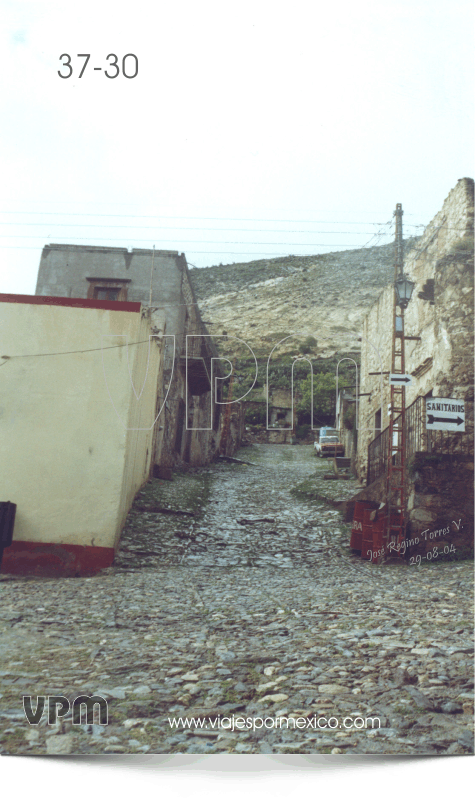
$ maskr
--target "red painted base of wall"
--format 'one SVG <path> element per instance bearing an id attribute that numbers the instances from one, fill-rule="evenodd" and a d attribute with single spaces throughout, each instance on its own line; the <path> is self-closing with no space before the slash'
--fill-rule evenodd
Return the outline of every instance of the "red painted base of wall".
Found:
<path id="1" fill-rule="evenodd" d="M 3 557 L 0 569 L 2 573 L 39 576 L 63 577 L 80 576 L 90 576 L 111 565 L 113 561 L 115 552 L 113 548 L 83 546 L 72 544 L 60 544 L 19 541 L 14 541 L 11 546 L 4 549 Z"/>

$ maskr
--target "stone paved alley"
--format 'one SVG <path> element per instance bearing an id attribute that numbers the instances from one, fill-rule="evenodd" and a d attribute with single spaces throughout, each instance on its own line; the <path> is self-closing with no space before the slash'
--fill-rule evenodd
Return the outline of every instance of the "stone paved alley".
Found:
<path id="1" fill-rule="evenodd" d="M 309 446 L 254 445 L 236 454 L 254 465 L 221 462 L 187 475 L 176 474 L 172 482 L 154 480 L 147 485 L 129 514 L 115 566 L 91 578 L 40 579 L 2 576 L 0 618 L 2 661 L 0 676 L 1 749 L 6 754 L 197 753 L 291 753 L 469 754 L 473 752 L 473 717 L 472 562 L 433 562 L 417 567 L 401 564 L 380 566 L 362 562 L 349 551 L 349 529 L 340 511 L 315 496 L 315 489 L 344 498 L 355 492 L 355 483 L 314 481 L 328 469 Z M 69 699 L 96 692 L 108 699 L 109 725 L 73 725 L 69 716 L 56 725 L 28 725 L 22 707 L 22 695 L 63 695 Z M 230 731 L 226 717 L 295 717 L 336 717 L 337 728 L 261 728 Z M 169 726 L 168 717 L 224 717 L 224 727 Z M 381 728 L 343 728 L 343 717 L 380 717 Z"/>

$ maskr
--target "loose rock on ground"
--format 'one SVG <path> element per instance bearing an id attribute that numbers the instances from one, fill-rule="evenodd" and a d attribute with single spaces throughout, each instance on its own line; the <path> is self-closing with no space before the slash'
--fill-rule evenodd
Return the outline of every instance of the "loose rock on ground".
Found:
<path id="1" fill-rule="evenodd" d="M 221 463 L 176 476 L 172 482 L 153 480 L 144 487 L 128 517 L 114 566 L 91 578 L 48 579 L 2 576 L 0 700 L 0 747 L 7 754 L 196 753 L 299 753 L 464 754 L 473 753 L 473 715 L 472 562 L 435 562 L 417 568 L 404 563 L 377 565 L 361 561 L 349 549 L 349 528 L 340 511 L 324 501 L 326 461 L 315 460 L 312 446 L 258 445 L 238 452 L 237 456 L 256 465 Z M 109 723 L 72 724 L 71 714 L 53 724 L 28 725 L 22 706 L 22 695 L 62 695 L 70 699 L 96 693 L 108 700 Z M 260 721 L 266 719 L 337 720 L 336 728 L 261 726 L 231 730 L 232 717 Z M 333 481 L 328 492 L 343 498 L 355 492 L 355 483 Z M 207 719 L 173 727 L 168 719 Z M 380 726 L 361 726 L 359 722 L 378 717 Z M 356 718 L 358 726 L 343 727 L 344 717 Z M 152 511 L 153 506 L 169 509 L 169 513 Z"/>

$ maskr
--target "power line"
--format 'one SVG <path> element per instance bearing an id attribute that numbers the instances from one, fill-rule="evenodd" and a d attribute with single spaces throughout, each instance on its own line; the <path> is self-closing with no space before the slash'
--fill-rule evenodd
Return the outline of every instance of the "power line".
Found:
<path id="1" fill-rule="evenodd" d="M 245 222 L 271 222 L 278 223 L 282 222 L 291 223 L 329 223 L 333 224 L 376 225 L 384 225 L 379 222 L 372 223 L 367 221 L 332 221 L 312 219 L 313 220 L 290 219 L 268 218 L 249 218 L 227 217 L 186 216 L 182 215 L 178 216 L 156 215 L 139 215 L 104 213 L 79 213 L 32 211 L 15 211 L 8 210 L 4 211 L 0 211 L 0 214 L 20 214 L 43 215 L 94 217 L 124 217 L 132 219 L 184 220 L 205 220 Z"/>
<path id="2" fill-rule="evenodd" d="M 368 248 L 370 241 L 376 237 L 379 237 L 378 243 L 379 242 L 382 236 L 389 236 L 389 232 L 386 233 L 383 229 L 387 228 L 392 224 L 391 220 L 382 225 L 382 229 L 381 227 L 380 230 L 374 234 L 372 236 L 362 247 L 363 248 Z M 374 244 L 377 245 L 377 243 Z"/>
<path id="3" fill-rule="evenodd" d="M 189 250 L 191 254 L 254 256 L 277 258 L 283 258 L 287 256 L 309 256 L 314 255 L 305 253 L 295 254 L 255 251 L 248 251 L 246 247 L 251 245 L 264 246 L 277 246 L 296 247 L 300 249 L 314 247 L 336 247 L 342 249 L 347 249 L 351 248 L 362 249 L 368 248 L 372 240 L 377 237 L 377 242 L 371 247 L 375 247 L 384 236 L 390 236 L 390 232 L 387 233 L 381 230 L 374 233 L 368 241 L 362 245 L 358 243 L 306 243 L 300 242 L 296 243 L 290 242 L 259 242 L 209 240 L 181 240 L 185 244 L 201 243 L 222 245 L 241 245 L 244 251 L 228 251 L 220 249 L 219 251 L 199 250 Z M 96 242 L 130 242 L 130 238 L 89 238 L 72 237 L 73 240 L 88 240 L 92 246 L 91 239 Z M 0 235 L 0 238 L 14 238 L 20 236 L 22 240 L 28 238 L 32 239 L 45 238 L 39 235 Z M 37 247 L 0 245 L 0 249 L 10 249 L 37 250 Z M 294 233 L 342 233 L 349 234 L 358 232 L 309 232 L 303 231 Z M 385 228 L 393 224 L 389 221 L 382 226 Z M 142 239 L 138 242 L 151 242 L 151 240 Z M 57 243 L 66 245 L 75 243 Z M 252 232 L 253 228 L 248 230 Z"/>
<path id="4" fill-rule="evenodd" d="M 373 234 L 369 241 L 358 249 L 363 250 L 367 248 L 369 243 L 375 237 L 380 238 L 387 235 L 385 231 L 380 229 L 380 231 Z M 221 254 L 244 255 L 240 252 L 236 252 L 218 251 L 214 252 L 204 251 L 192 251 L 192 253 Z M 194 305 L 199 307 L 199 302 L 193 303 L 163 304 L 156 307 L 157 309 L 166 307 L 167 306 L 186 306 L 186 307 Z M 275 258 L 287 256 L 283 254 L 278 255 L 270 253 L 264 254 L 261 252 L 246 252 L 249 254 L 262 256 L 267 255 L 273 256 Z M 102 350 L 104 349 L 86 349 L 86 351 L 60 352 L 63 353 L 83 353 L 87 351 Z M 11 249 L 22 249 L 22 246 L 0 246 L 0 248 Z M 242 289 L 234 291 L 235 294 L 246 292 L 247 288 L 242 288 Z M 383 224 L 383 229 L 393 224 L 391 220 Z M 308 297 L 308 291 L 296 297 L 299 298 Z M 23 249 L 38 250 L 35 248 L 23 247 Z M 122 347 L 124 346 L 109 346 L 108 348 Z M 35 356 L 37 355 L 21 355 L 24 356 Z M 43 355 L 58 355 L 56 354 L 45 354 Z M 277 244 L 287 244 L 285 243 L 274 243 Z M 138 344 L 136 343 L 131 343 L 131 345 Z M 148 341 L 139 341 L 143 343 Z M 38 355 L 38 356 L 42 356 L 43 354 Z"/>
<path id="5" fill-rule="evenodd" d="M 44 356 L 63 355 L 105 350 L 130 346 L 149 342 L 149 339 L 144 341 L 139 341 L 117 345 L 111 346 L 106 346 L 99 348 L 86 349 L 74 351 L 45 353 L 25 355 L 18 355 L 8 356 L 4 355 L 0 357 L 0 358 L 5 360 L 32 357 Z"/>
<path id="6" fill-rule="evenodd" d="M 291 256 L 297 256 L 306 257 L 317 256 L 320 254 L 308 254 L 304 253 L 300 254 L 296 253 L 290 254 L 287 252 L 283 253 L 267 252 L 257 252 L 245 250 L 237 251 L 232 251 L 220 250 L 216 251 L 191 249 L 187 252 L 194 254 L 223 255 L 254 256 L 276 258 L 287 258 Z M 41 246 L 12 246 L 0 245 L 0 249 L 9 249 L 32 250 L 38 251 Z M 343 250 L 348 247 L 347 244 L 337 244 Z M 299 243 L 299 247 L 314 247 L 310 244 L 307 246 Z M 336 247 L 329 244 L 325 244 L 321 247 Z M 354 249 L 361 250 L 362 246 Z"/>
<path id="7" fill-rule="evenodd" d="M 133 225 L 129 226 L 121 225 L 99 224 L 87 224 L 69 223 L 65 224 L 57 223 L 52 223 L 55 228 L 60 227 L 73 228 L 77 227 L 114 229 L 118 228 L 122 230 L 129 228 L 133 230 L 141 229 L 173 231 L 207 231 L 224 232 L 229 231 L 259 233 L 263 232 L 270 233 L 292 233 L 315 234 L 368 234 L 373 232 L 337 231 L 325 231 L 282 229 L 228 228 L 219 229 L 215 227 L 204 228 L 200 226 L 194 227 L 188 227 L 182 226 L 178 227 Z M 3 226 L 46 226 L 47 222 L 0 223 Z M 371 224 L 374 225 L 382 225 L 380 224 Z"/>
<path id="8" fill-rule="evenodd" d="M 196 243 L 205 244 L 241 245 L 246 246 L 246 245 L 283 246 L 302 246 L 307 247 L 338 246 L 342 243 L 307 243 L 279 242 L 231 241 L 209 240 L 180 240 L 181 243 L 188 244 Z M 102 242 L 109 242 L 113 239 L 118 242 L 128 242 L 131 238 L 118 238 L 106 237 L 102 238 L 94 237 L 72 237 L 72 239 L 84 241 L 85 240 L 90 241 L 91 239 Z M 0 238 L 12 238 L 20 236 L 21 239 L 29 239 L 33 238 L 45 240 L 42 235 L 0 235 Z M 152 242 L 152 240 L 134 238 L 140 242 Z M 358 243 L 346 243 L 349 245 L 358 245 Z M 57 244 L 74 244 L 72 243 L 54 243 Z M 353 234 L 356 232 L 348 232 Z"/>
<path id="9" fill-rule="evenodd" d="M 11 359 L 28 358 L 48 356 L 65 355 L 80 354 L 84 353 L 101 351 L 132 346 L 139 344 L 150 343 L 150 338 L 143 341 L 138 341 L 110 346 L 104 346 L 99 348 L 95 348 L 76 350 L 65 352 L 61 352 L 41 353 L 25 355 L 2 355 L 0 358 L 6 360 L 3 364 L 7 361 Z M 198 336 L 205 336 L 203 332 L 196 326 L 190 329 L 185 335 Z M 197 305 L 199 304 L 175 304 L 172 306 L 186 306 Z M 125 335 L 117 335 L 121 337 Z M 156 307 L 157 309 L 163 307 Z"/>
<path id="10" fill-rule="evenodd" d="M 156 219 L 160 221 L 167 220 L 193 220 L 247 222 L 257 223 L 262 222 L 275 223 L 273 224 L 290 223 L 314 224 L 316 223 L 342 225 L 372 225 L 377 226 L 386 225 L 380 222 L 339 220 L 334 221 L 315 219 L 310 220 L 267 218 L 208 217 L 190 216 L 142 215 L 91 213 L 78 213 L 34 211 L 17 211 L 3 210 L 0 214 L 33 215 L 66 217 L 67 216 L 91 217 L 95 218 L 104 217 L 135 219 Z M 227 227 L 222 230 L 253 231 L 271 231 L 274 229 L 232 229 Z M 178 226 L 170 230 L 202 230 L 201 227 L 197 228 L 185 226 Z M 164 226 L 129 226 L 133 228 L 143 228 L 164 229 L 169 228 Z M 76 227 L 105 227 L 92 224 L 82 224 L 70 223 Z M 427 224 L 412 224 L 406 223 L 406 227 L 425 228 Z M 42 223 L 26 222 L 24 223 L 12 223 L 9 225 L 40 225 Z M 443 226 L 448 230 L 466 230 L 463 228 Z M 124 228 L 124 226 L 112 226 L 106 226 L 110 228 L 116 227 Z M 353 233 L 351 232 L 329 232 L 333 233 Z M 59 226 L 65 226 L 69 224 L 55 224 Z M 203 230 L 217 230 L 213 228 Z M 318 234 L 327 232 L 314 232 Z M 298 231 L 297 233 L 308 233 Z"/>

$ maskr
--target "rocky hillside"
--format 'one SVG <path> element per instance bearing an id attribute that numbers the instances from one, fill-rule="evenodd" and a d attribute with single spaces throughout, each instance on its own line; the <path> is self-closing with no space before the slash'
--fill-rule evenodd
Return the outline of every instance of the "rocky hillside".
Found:
<path id="1" fill-rule="evenodd" d="M 302 351 L 301 347 L 307 337 L 314 337 L 319 345 L 310 349 L 313 355 L 328 358 L 338 353 L 359 351 L 358 337 L 363 316 L 385 286 L 394 279 L 394 244 L 370 248 L 344 251 L 305 257 L 294 256 L 206 268 L 190 269 L 191 278 L 198 298 L 203 319 L 207 322 L 209 332 L 214 335 L 226 334 L 244 339 L 260 358 L 267 355 L 278 341 L 292 333 L 297 336 L 287 344 L 296 354 Z M 416 244 L 417 238 L 405 241 L 405 253 Z M 226 356 L 232 352 L 226 348 Z"/>

